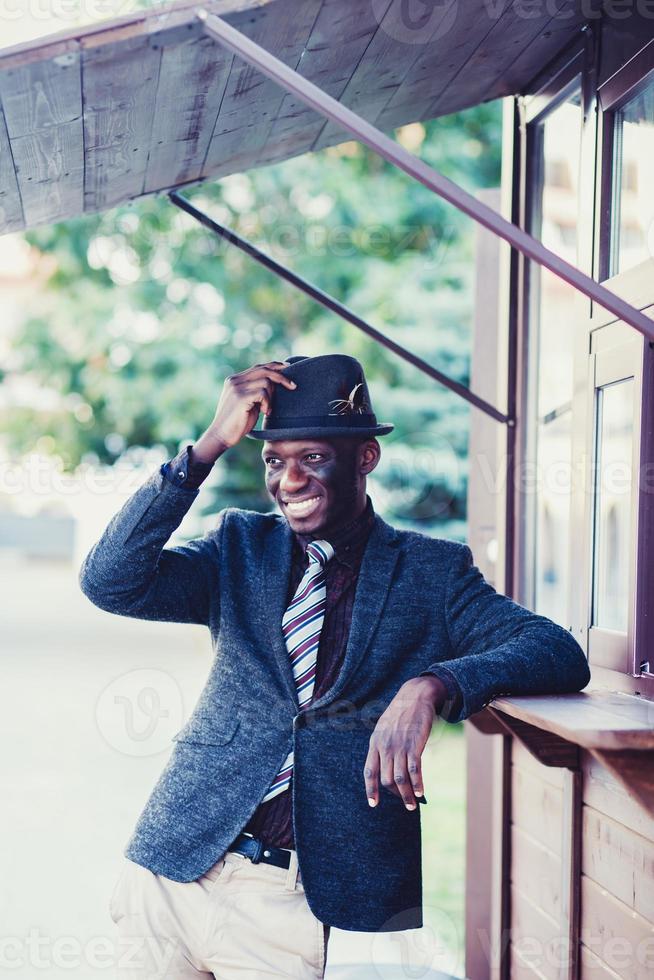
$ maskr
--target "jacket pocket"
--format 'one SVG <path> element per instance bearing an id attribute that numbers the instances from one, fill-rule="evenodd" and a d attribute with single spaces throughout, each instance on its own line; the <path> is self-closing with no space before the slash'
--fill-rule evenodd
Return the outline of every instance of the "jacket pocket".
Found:
<path id="1" fill-rule="evenodd" d="M 172 741 L 210 745 L 223 745 L 229 743 L 233 738 L 240 725 L 241 720 L 236 709 L 232 706 L 218 709 L 213 707 L 203 706 L 196 708 L 186 724 L 172 737 Z"/>
<path id="2" fill-rule="evenodd" d="M 189 721 L 183 728 L 172 737 L 173 741 L 179 742 L 212 745 L 221 745 L 229 743 L 234 736 L 240 724 L 239 718 L 232 718 L 217 726 L 213 725 L 209 726 Z"/>

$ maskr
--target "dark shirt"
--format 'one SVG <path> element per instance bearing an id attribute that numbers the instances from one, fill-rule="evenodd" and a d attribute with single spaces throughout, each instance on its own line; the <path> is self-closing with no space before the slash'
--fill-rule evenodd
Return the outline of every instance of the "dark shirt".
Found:
<path id="1" fill-rule="evenodd" d="M 313 699 L 317 699 L 331 688 L 341 668 L 349 634 L 358 573 L 370 532 L 374 524 L 375 514 L 371 498 L 366 493 L 366 507 L 360 515 L 328 537 L 336 553 L 326 566 L 326 609 L 319 643 Z M 292 816 L 292 785 L 286 790 L 267 802 L 260 804 L 243 829 L 271 845 L 290 848 L 294 847 Z M 190 445 L 161 467 L 162 474 L 184 489 L 197 489 L 210 471 L 213 464 L 202 464 L 193 459 L 192 446 Z M 306 549 L 308 542 L 321 535 L 313 534 L 304 535 L 296 532 L 294 536 L 287 600 L 289 605 L 307 566 Z M 451 675 L 438 675 L 446 686 L 449 698 L 459 699 L 460 691 Z"/>

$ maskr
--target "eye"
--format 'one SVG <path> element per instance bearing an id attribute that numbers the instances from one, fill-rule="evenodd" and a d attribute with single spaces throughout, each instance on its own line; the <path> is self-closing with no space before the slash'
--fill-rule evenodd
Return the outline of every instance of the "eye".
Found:
<path id="1" fill-rule="evenodd" d="M 308 457 L 311 456 L 322 458 L 323 454 L 318 452 L 313 453 L 307 454 Z"/>

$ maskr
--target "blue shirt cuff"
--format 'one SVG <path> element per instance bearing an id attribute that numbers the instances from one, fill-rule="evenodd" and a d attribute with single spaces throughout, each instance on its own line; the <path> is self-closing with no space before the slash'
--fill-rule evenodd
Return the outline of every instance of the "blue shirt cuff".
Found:
<path id="1" fill-rule="evenodd" d="M 213 467 L 214 463 L 201 463 L 194 459 L 192 444 L 188 444 L 172 459 L 161 465 L 160 471 L 164 477 L 177 486 L 189 490 L 196 490 L 210 473 Z"/>

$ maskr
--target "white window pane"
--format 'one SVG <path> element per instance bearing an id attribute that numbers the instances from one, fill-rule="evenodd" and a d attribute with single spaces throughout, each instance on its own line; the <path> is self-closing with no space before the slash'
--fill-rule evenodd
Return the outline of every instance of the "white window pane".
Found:
<path id="1" fill-rule="evenodd" d="M 630 378 L 598 389 L 597 394 L 595 477 L 595 493 L 593 603 L 592 625 L 623 632 L 627 632 L 629 593 L 629 551 L 631 524 L 633 418 L 634 380 Z"/>
<path id="2" fill-rule="evenodd" d="M 568 595 L 568 556 L 571 482 L 571 413 L 569 410 L 548 422 L 538 424 L 537 471 L 538 477 L 535 588 L 535 611 L 552 619 L 567 628 L 569 624 Z"/>
<path id="3" fill-rule="evenodd" d="M 570 510 L 571 404 L 573 388 L 573 352 L 576 309 L 570 289 L 556 276 L 532 263 L 530 269 L 534 316 L 533 342 L 536 349 L 534 358 L 537 424 L 535 452 L 538 478 L 536 486 L 533 585 L 533 608 L 567 628 L 569 624 L 568 595 L 568 553 Z M 541 189 L 539 205 L 534 215 L 534 231 L 546 246 L 573 264 L 577 262 L 577 238 L 581 125 L 580 99 L 577 92 L 545 118 L 541 126 Z"/>
<path id="4" fill-rule="evenodd" d="M 654 82 L 616 114 L 615 133 L 614 249 L 613 273 L 623 272 L 654 256 L 654 184 L 652 180 L 652 168 L 654 161 Z"/>
<path id="5" fill-rule="evenodd" d="M 580 156 L 581 112 L 577 95 L 555 110 L 543 123 L 543 175 L 540 238 L 546 246 L 573 264 L 577 263 L 578 184 Z M 537 277 L 535 285 L 539 292 L 538 327 L 538 413 L 540 417 L 568 402 L 572 396 L 573 337 L 576 309 L 571 289 L 557 276 L 532 264 L 531 275 Z"/>

